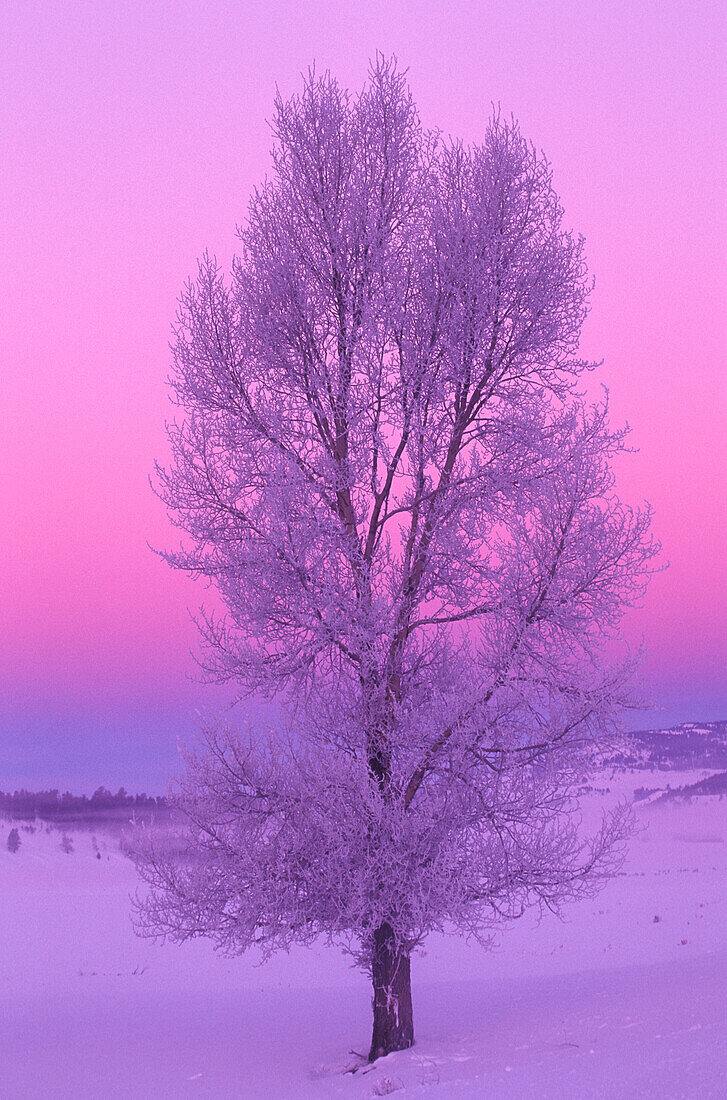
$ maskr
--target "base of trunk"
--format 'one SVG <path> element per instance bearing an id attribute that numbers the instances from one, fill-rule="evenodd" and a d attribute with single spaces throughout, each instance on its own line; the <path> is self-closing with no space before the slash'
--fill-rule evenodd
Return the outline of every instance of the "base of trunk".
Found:
<path id="1" fill-rule="evenodd" d="M 373 1034 L 369 1062 L 395 1051 L 410 1048 L 414 1042 L 410 966 L 410 957 L 397 948 L 394 932 L 389 923 L 385 922 L 374 932 L 374 949 L 372 969 L 373 985 Z"/>

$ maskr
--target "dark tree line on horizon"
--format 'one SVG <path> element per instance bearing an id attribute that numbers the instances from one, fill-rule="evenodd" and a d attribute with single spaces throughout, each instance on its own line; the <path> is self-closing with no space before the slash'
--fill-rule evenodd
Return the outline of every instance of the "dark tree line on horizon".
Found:
<path id="1" fill-rule="evenodd" d="M 146 812 L 165 809 L 167 804 L 164 796 L 151 796 L 144 793 L 130 794 L 121 786 L 115 794 L 103 786 L 99 786 L 92 796 L 72 794 L 68 791 L 61 793 L 57 788 L 33 792 L 23 789 L 12 792 L 0 792 L 0 812 L 15 818 L 39 818 L 45 820 L 92 815 L 107 811 L 126 810 Z"/>

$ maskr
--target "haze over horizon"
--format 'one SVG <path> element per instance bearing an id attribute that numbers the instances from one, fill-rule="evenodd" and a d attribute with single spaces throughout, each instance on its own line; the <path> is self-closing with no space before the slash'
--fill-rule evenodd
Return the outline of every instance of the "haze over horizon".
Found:
<path id="1" fill-rule="evenodd" d="M 585 235 L 588 265 L 597 282 L 582 340 L 583 357 L 605 361 L 596 378 L 610 389 L 613 424 L 630 422 L 635 453 L 618 464 L 620 493 L 628 502 L 650 501 L 668 570 L 654 577 L 642 609 L 630 613 L 623 632 L 633 645 L 645 639 L 642 691 L 652 704 L 629 720 L 634 729 L 727 718 L 727 512 L 725 496 L 727 379 L 726 236 L 727 225 L 726 10 L 718 5 L 695 8 L 687 2 L 591 5 L 570 2 L 412 3 L 249 3 L 92 5 L 10 0 L 3 8 L 0 124 L 6 155 L 0 182 L 4 327 L 0 389 L 3 416 L 0 506 L 7 558 L 0 598 L 0 788 L 52 786 L 90 792 L 98 785 L 157 793 L 177 766 L 176 742 L 194 734 L 198 714 L 223 706 L 230 693 L 193 682 L 196 634 L 187 612 L 207 597 L 203 587 L 173 573 L 146 545 L 171 546 L 179 538 L 147 483 L 154 459 L 166 459 L 168 342 L 179 291 L 206 247 L 228 266 L 251 191 L 269 169 L 270 119 L 276 83 L 287 96 L 313 60 L 356 92 L 376 50 L 396 54 L 408 75 L 424 125 L 477 142 L 494 100 L 549 157 L 568 225 Z"/>

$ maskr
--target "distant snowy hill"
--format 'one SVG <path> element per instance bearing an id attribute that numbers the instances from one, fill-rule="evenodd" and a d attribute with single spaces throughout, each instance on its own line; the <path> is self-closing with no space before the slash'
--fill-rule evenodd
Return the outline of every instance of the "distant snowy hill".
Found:
<path id="1" fill-rule="evenodd" d="M 672 801 L 680 799 L 689 799 L 700 796 L 717 796 L 721 798 L 727 793 L 727 771 L 711 774 L 696 782 L 672 789 L 667 790 L 659 796 L 661 801 Z"/>
<path id="2" fill-rule="evenodd" d="M 620 749 L 606 760 L 607 765 L 625 768 L 651 770 L 655 769 L 670 770 L 706 769 L 715 771 L 727 769 L 727 720 L 701 723 L 684 723 L 667 729 L 638 731 L 624 734 Z"/>

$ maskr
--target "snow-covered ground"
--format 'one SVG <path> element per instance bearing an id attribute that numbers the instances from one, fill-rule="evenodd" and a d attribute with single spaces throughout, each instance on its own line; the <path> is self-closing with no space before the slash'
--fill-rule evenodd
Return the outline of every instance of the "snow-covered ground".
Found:
<path id="1" fill-rule="evenodd" d="M 297 950 L 259 967 L 252 958 L 221 959 L 204 940 L 184 945 L 154 945 L 136 938 L 130 926 L 128 896 L 136 888 L 134 869 L 110 835 L 98 834 L 99 860 L 88 833 L 73 833 L 74 851 L 61 851 L 59 831 L 20 832 L 21 849 L 11 854 L 4 843 L 11 823 L 0 821 L 0 1097 L 4 1100 L 47 1098 L 260 1098 L 408 1096 L 446 1100 L 453 1097 L 622 1098 L 727 1097 L 727 800 L 705 798 L 636 808 L 642 829 L 634 836 L 625 870 L 594 899 L 571 907 L 565 921 L 527 916 L 507 930 L 490 953 L 454 938 L 433 938 L 413 964 L 416 1046 L 353 1074 L 344 1072 L 369 1045 L 370 1001 L 366 978 L 333 949 Z M 613 793 L 665 784 L 665 775 L 640 772 L 601 780 Z M 671 787 L 701 776 L 670 773 Z"/>

